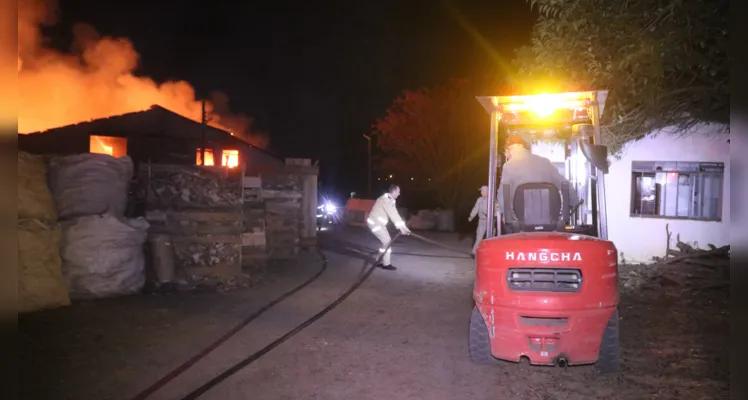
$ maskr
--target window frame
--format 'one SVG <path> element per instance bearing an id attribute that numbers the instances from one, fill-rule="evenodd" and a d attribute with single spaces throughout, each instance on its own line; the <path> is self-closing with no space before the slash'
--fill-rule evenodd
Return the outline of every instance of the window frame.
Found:
<path id="1" fill-rule="evenodd" d="M 724 183 L 725 162 L 685 161 L 632 161 L 629 175 L 631 191 L 629 205 L 629 216 L 633 218 L 701 221 L 708 222 L 721 222 L 723 218 L 724 190 Z M 657 215 L 646 215 L 640 213 L 643 206 L 641 190 L 637 183 L 637 177 L 650 177 L 654 179 L 658 173 L 677 173 L 676 181 L 680 181 L 681 175 L 698 176 L 715 176 L 719 177 L 717 193 L 717 206 L 716 217 L 704 217 L 669 215 L 660 215 L 660 201 L 656 200 L 655 208 Z M 678 212 L 678 204 L 681 184 L 676 183 L 676 215 Z M 639 195 L 639 214 L 634 213 L 637 191 Z M 669 197 L 665 188 L 665 198 Z M 690 200 L 693 201 L 693 193 Z M 656 195 L 656 199 L 660 198 Z"/>

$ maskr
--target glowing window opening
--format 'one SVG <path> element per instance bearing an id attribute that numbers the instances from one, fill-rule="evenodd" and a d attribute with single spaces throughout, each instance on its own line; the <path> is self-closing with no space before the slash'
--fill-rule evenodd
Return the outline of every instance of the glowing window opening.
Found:
<path id="1" fill-rule="evenodd" d="M 203 165 L 202 158 L 202 148 L 198 148 L 196 151 L 196 165 L 213 166 L 214 166 L 214 157 L 213 150 L 211 149 L 206 149 L 205 152 L 205 162 Z"/>
<path id="2" fill-rule="evenodd" d="M 127 138 L 121 137 L 91 135 L 89 142 L 89 152 L 95 154 L 106 154 L 117 158 L 122 157 L 127 155 Z"/>
<path id="3" fill-rule="evenodd" d="M 234 168 L 238 167 L 239 163 L 239 150 L 222 150 L 222 165 L 228 168 Z"/>

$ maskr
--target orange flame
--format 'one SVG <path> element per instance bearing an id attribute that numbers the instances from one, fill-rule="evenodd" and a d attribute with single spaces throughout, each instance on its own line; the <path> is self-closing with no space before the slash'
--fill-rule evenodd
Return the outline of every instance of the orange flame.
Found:
<path id="1" fill-rule="evenodd" d="M 121 157 L 127 155 L 127 139 L 122 137 L 113 137 L 90 135 L 89 150 L 91 153 L 106 154 L 116 157 Z"/>
<path id="2" fill-rule="evenodd" d="M 214 166 L 214 162 L 213 151 L 212 149 L 206 149 L 205 152 L 205 162 L 203 165 L 202 160 L 202 149 L 198 148 L 196 152 L 196 165 Z"/>
<path id="3" fill-rule="evenodd" d="M 231 168 L 236 168 L 239 164 L 239 154 L 238 150 L 222 150 L 222 165 Z"/>
<path id="4" fill-rule="evenodd" d="M 201 121 L 201 103 L 196 101 L 194 89 L 186 81 L 172 81 L 159 84 L 146 77 L 134 76 L 133 71 L 137 67 L 139 55 L 127 38 L 101 37 L 92 26 L 81 24 L 74 28 L 75 52 L 67 54 L 44 47 L 40 26 L 55 24 L 55 0 L 25 0 L 18 3 L 18 133 L 28 133 L 104 117 L 145 110 L 152 105 L 157 104 L 196 121 Z M 266 133 L 252 131 L 252 119 L 244 115 L 230 114 L 227 96 L 215 92 L 207 108 L 211 118 L 211 125 L 234 133 L 239 137 L 259 147 L 267 147 L 268 141 Z"/>
<path id="5" fill-rule="evenodd" d="M 100 137 L 96 136 L 91 136 L 91 147 L 89 152 L 94 153 L 113 155 L 113 147 L 105 144 Z"/>

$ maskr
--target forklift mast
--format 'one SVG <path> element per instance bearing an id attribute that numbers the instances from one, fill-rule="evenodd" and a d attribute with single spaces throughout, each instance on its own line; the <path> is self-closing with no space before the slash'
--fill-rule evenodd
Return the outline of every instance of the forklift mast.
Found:
<path id="1" fill-rule="evenodd" d="M 602 145 L 600 121 L 608 91 L 588 91 L 518 96 L 480 96 L 476 98 L 490 115 L 489 167 L 488 176 L 488 202 L 490 211 L 496 209 L 499 179 L 497 175 L 500 167 L 499 139 L 511 135 L 520 135 L 529 143 L 550 140 L 563 143 L 565 158 L 565 176 L 571 184 L 569 190 L 575 190 L 581 203 L 577 205 L 564 205 L 564 207 L 577 206 L 566 223 L 569 231 L 574 232 L 577 226 L 588 226 L 593 235 L 605 240 L 608 236 L 604 175 L 608 173 L 607 148 Z M 502 228 L 494 229 L 496 219 L 492 217 L 487 220 L 487 238 L 499 235 Z"/>

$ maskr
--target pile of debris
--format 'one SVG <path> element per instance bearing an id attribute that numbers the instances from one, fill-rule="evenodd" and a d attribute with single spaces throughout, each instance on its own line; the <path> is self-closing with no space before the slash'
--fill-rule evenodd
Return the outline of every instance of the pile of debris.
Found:
<path id="1" fill-rule="evenodd" d="M 675 250 L 670 248 L 670 240 L 671 236 L 668 228 L 666 227 L 668 243 L 664 257 L 654 259 L 655 263 L 648 265 L 624 265 L 619 269 L 623 290 L 645 288 L 659 290 L 666 287 L 674 288 L 678 291 L 701 291 L 715 289 L 715 290 L 729 288 L 730 282 L 730 245 L 718 247 L 708 243 L 708 249 L 700 249 L 681 241 L 679 235 L 676 236 Z"/>
<path id="2" fill-rule="evenodd" d="M 689 264 L 693 264 L 711 267 L 718 267 L 722 266 L 725 259 L 729 261 L 730 246 L 726 245 L 718 248 L 712 244 L 708 244 L 709 250 L 705 250 L 697 249 L 686 243 L 680 241 L 678 236 L 676 246 L 679 250 L 671 249 L 667 249 L 666 256 L 661 259 L 657 259 L 657 261 L 667 265 L 682 262 Z"/>
<path id="3" fill-rule="evenodd" d="M 152 165 L 142 171 L 145 176 L 141 176 L 148 183 L 144 186 L 139 187 L 138 192 L 139 198 L 146 200 L 149 209 L 194 209 L 199 207 L 214 208 L 221 206 L 236 206 L 242 204 L 241 193 L 241 187 L 233 179 L 217 179 L 217 174 L 227 172 L 223 170 L 216 171 L 212 169 L 200 168 L 186 168 L 176 165 Z"/>
<path id="4" fill-rule="evenodd" d="M 663 266 L 660 276 L 661 284 L 670 284 L 689 289 L 704 289 L 729 287 L 729 280 L 730 270 L 729 266 L 730 258 L 730 246 L 717 247 L 709 243 L 709 250 L 697 249 L 678 240 L 676 245 L 679 250 L 668 250 L 668 256 L 656 261 Z"/>
<path id="5" fill-rule="evenodd" d="M 149 234 L 153 241 L 149 251 L 153 274 L 146 288 L 146 292 L 166 292 L 188 290 L 193 287 L 193 276 L 213 276 L 230 277 L 242 272 L 241 266 L 242 202 L 242 171 L 230 171 L 226 169 L 189 165 L 149 164 L 139 170 L 139 180 L 136 198 L 145 206 L 145 213 L 150 226 Z"/>
<path id="6" fill-rule="evenodd" d="M 193 290 L 214 291 L 225 293 L 238 289 L 248 288 L 252 286 L 254 283 L 253 277 L 249 274 L 245 273 L 226 278 L 215 277 L 211 276 L 195 275 L 191 275 L 191 287 Z"/>

